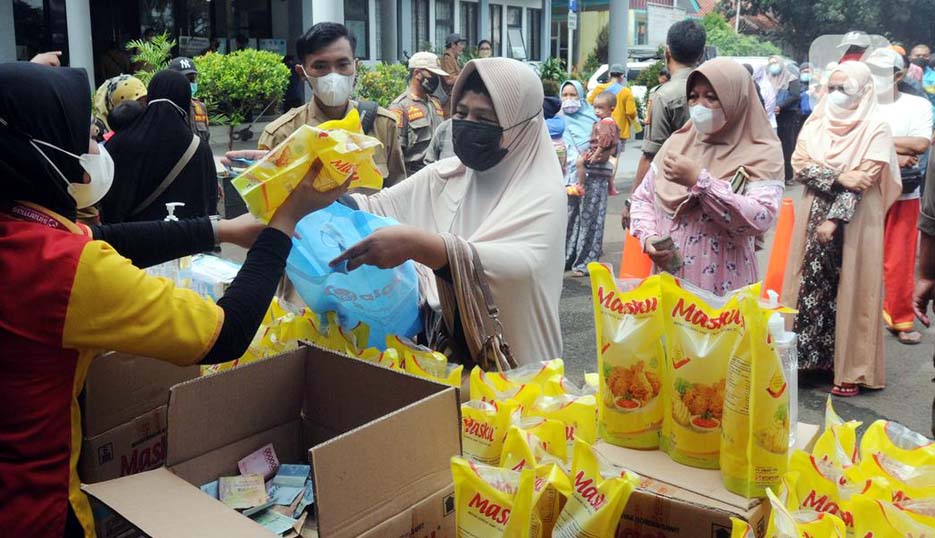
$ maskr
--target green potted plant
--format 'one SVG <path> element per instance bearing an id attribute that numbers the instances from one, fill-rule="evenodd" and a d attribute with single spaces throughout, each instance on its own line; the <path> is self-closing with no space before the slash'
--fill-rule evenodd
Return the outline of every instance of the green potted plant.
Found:
<path id="1" fill-rule="evenodd" d="M 388 64 L 380 63 L 371 68 L 362 64 L 358 69 L 357 94 L 360 99 L 373 101 L 385 108 L 397 97 L 407 89 L 409 72 L 407 66 L 397 63 Z"/>
<path id="2" fill-rule="evenodd" d="M 133 54 L 131 58 L 133 63 L 142 66 L 134 74 L 135 78 L 140 79 L 147 87 L 154 74 L 166 68 L 171 56 L 171 49 L 177 45 L 175 41 L 169 38 L 167 32 L 155 36 L 149 41 L 140 39 L 127 42 L 126 49 Z"/>
<path id="3" fill-rule="evenodd" d="M 233 141 L 237 138 L 248 140 L 253 136 L 248 127 L 235 133 L 235 128 L 261 115 L 281 99 L 289 82 L 290 72 L 283 62 L 281 56 L 275 52 L 250 49 L 244 49 L 226 55 L 210 53 L 194 58 L 199 75 L 199 88 L 198 95 L 207 105 L 212 122 L 229 126 L 228 149 L 232 149 Z"/>

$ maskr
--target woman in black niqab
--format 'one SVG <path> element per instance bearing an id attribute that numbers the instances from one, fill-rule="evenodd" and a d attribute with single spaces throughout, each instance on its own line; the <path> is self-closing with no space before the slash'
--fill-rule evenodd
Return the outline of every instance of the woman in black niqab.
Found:
<path id="1" fill-rule="evenodd" d="M 41 144 L 31 145 L 30 139 L 45 142 L 76 155 L 88 153 L 90 140 L 91 100 L 88 78 L 84 70 L 69 68 L 55 68 L 27 62 L 0 63 L 0 202 L 5 205 L 14 201 L 28 201 L 42 206 L 72 220 L 76 218 L 76 202 L 68 192 L 66 183 L 49 162 L 53 163 L 69 182 L 78 183 L 83 181 L 84 172 L 77 159 Z"/>
<path id="2" fill-rule="evenodd" d="M 195 153 L 170 186 L 151 203 L 140 211 L 135 211 L 160 185 L 191 144 L 194 136 L 187 118 L 191 100 L 190 85 L 187 78 L 179 72 L 166 70 L 155 74 L 148 87 L 148 103 L 146 111 L 128 127 L 116 133 L 105 146 L 115 162 L 115 176 L 113 186 L 102 202 L 101 217 L 103 223 L 155 220 L 162 220 L 166 215 L 165 202 L 182 202 L 186 205 L 177 209 L 174 214 L 180 218 L 200 217 L 216 214 L 218 191 L 214 161 L 209 145 L 200 139 Z"/>

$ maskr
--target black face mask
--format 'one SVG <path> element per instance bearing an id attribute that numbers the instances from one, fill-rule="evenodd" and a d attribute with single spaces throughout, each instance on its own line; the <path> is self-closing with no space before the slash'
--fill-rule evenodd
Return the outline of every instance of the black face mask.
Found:
<path id="1" fill-rule="evenodd" d="M 919 67 L 924 68 L 929 64 L 928 60 L 925 58 L 915 58 L 911 60 L 911 63 Z"/>
<path id="2" fill-rule="evenodd" d="M 474 170 L 485 171 L 499 163 L 507 153 L 508 149 L 500 147 L 503 130 L 500 126 L 459 119 L 452 119 L 452 139 L 454 152 L 464 165 Z"/>
<path id="3" fill-rule="evenodd" d="M 427 77 L 423 77 L 420 84 L 425 91 L 429 94 L 433 94 L 439 86 L 440 81 L 439 76 L 431 75 Z"/>
<path id="4" fill-rule="evenodd" d="M 504 132 L 524 125 L 542 114 L 541 109 L 533 115 L 505 129 L 499 126 L 461 119 L 452 119 L 452 139 L 454 152 L 464 165 L 476 171 L 485 171 L 497 165 L 506 155 L 510 148 L 503 148 L 499 146 Z"/>

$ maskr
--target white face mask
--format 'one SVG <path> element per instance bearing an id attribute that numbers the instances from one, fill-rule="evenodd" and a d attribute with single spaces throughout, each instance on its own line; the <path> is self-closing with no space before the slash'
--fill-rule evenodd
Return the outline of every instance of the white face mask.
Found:
<path id="1" fill-rule="evenodd" d="M 159 98 L 161 99 L 156 99 L 148 102 L 148 106 L 151 106 L 155 104 L 162 103 L 166 103 L 172 106 L 183 118 L 187 116 L 187 112 L 179 107 L 179 106 L 172 101 L 168 99 L 164 98 Z"/>
<path id="2" fill-rule="evenodd" d="M 334 107 L 346 104 L 350 97 L 353 90 L 354 82 L 354 76 L 350 75 L 345 75 L 335 72 L 319 77 L 309 77 L 302 67 L 303 71 L 315 96 L 326 106 Z"/>
<path id="3" fill-rule="evenodd" d="M 105 196 L 112 186 L 114 175 L 114 162 L 104 146 L 99 146 L 100 154 L 85 153 L 79 156 L 46 142 L 38 140 L 31 140 L 30 144 L 45 158 L 66 184 L 68 192 L 75 200 L 77 209 L 83 209 L 98 203 Z M 87 183 L 76 183 L 70 182 L 48 156 L 36 145 L 41 144 L 66 154 L 78 160 L 81 166 L 88 174 L 91 180 Z"/>
<path id="4" fill-rule="evenodd" d="M 840 91 L 835 91 L 830 93 L 827 97 L 831 105 L 841 109 L 854 109 L 853 104 L 856 100 L 856 96 L 850 96 Z"/>
<path id="5" fill-rule="evenodd" d="M 569 99 L 562 101 L 561 107 L 563 112 L 567 114 L 574 114 L 578 112 L 581 108 L 581 101 L 578 99 Z"/>
<path id="6" fill-rule="evenodd" d="M 690 107 L 690 117 L 696 130 L 703 134 L 711 134 L 717 132 L 726 124 L 727 120 L 722 109 L 711 109 L 701 105 L 695 105 Z"/>

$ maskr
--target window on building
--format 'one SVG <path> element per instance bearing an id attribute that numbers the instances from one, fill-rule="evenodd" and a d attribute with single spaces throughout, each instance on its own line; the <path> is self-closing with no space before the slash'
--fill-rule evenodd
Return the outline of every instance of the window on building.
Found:
<path id="1" fill-rule="evenodd" d="M 151 29 L 157 34 L 165 32 L 174 37 L 176 29 L 174 15 L 173 4 L 168 2 L 157 0 L 139 0 L 139 16 L 141 31 L 142 34 Z"/>
<path id="2" fill-rule="evenodd" d="M 67 65 L 68 50 L 65 11 L 65 2 L 61 0 L 13 0 L 13 14 L 16 54 L 18 60 L 28 60 L 40 52 L 55 50 L 63 50 L 62 64 Z"/>
<path id="3" fill-rule="evenodd" d="M 648 32 L 647 23 L 644 19 L 644 21 L 636 21 L 636 45 L 648 45 Z"/>
<path id="4" fill-rule="evenodd" d="M 516 7 L 507 7 L 507 20 L 508 50 L 506 56 L 511 58 L 523 60 L 527 59 L 527 54 L 525 42 L 522 29 L 522 8 Z"/>
<path id="5" fill-rule="evenodd" d="M 463 38 L 467 40 L 467 45 L 468 49 L 472 49 L 476 46 L 479 39 L 478 34 L 479 21 L 478 12 L 479 7 L 477 3 L 469 2 L 462 0 L 460 4 L 460 33 Z"/>
<path id="6" fill-rule="evenodd" d="M 429 0 L 413 0 L 413 29 L 412 38 L 413 38 L 411 54 L 419 51 L 432 50 L 431 42 L 429 36 Z"/>
<path id="7" fill-rule="evenodd" d="M 543 18 L 541 9 L 528 8 L 527 13 L 528 43 L 528 54 L 530 60 L 542 60 L 542 20 Z"/>
<path id="8" fill-rule="evenodd" d="M 369 0 L 344 0 L 344 11 L 345 25 L 349 31 L 356 39 L 356 49 L 354 53 L 355 57 L 361 59 L 370 59 L 369 54 L 369 19 L 368 14 Z"/>
<path id="9" fill-rule="evenodd" d="M 435 0 L 435 23 L 436 49 L 444 49 L 446 44 L 445 41 L 448 35 L 454 31 L 454 19 L 453 0 Z"/>
<path id="10" fill-rule="evenodd" d="M 492 4 L 489 6 L 490 10 L 490 30 L 491 34 L 490 39 L 492 43 L 492 52 L 494 56 L 500 56 L 503 54 L 502 47 L 503 29 L 502 27 L 503 13 L 502 5 L 494 5 Z"/>

